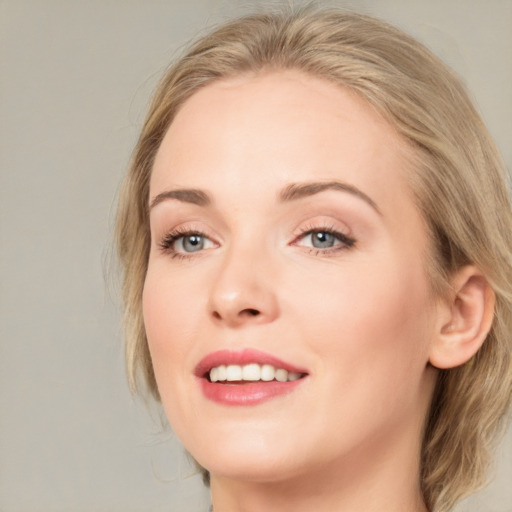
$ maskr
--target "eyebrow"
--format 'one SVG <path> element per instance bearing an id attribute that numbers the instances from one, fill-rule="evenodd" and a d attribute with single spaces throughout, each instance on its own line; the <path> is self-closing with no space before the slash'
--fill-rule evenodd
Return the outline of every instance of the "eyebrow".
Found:
<path id="1" fill-rule="evenodd" d="M 337 181 L 331 181 L 327 182 L 318 182 L 296 183 L 288 185 L 279 193 L 278 198 L 280 202 L 287 202 L 312 196 L 327 190 L 332 190 L 345 192 L 353 195 L 363 200 L 367 203 L 380 215 L 382 214 L 376 203 L 367 195 L 355 186 L 345 183 Z M 209 206 L 212 202 L 210 196 L 202 190 L 198 189 L 176 189 L 162 192 L 154 197 L 150 203 L 150 209 L 154 208 L 158 204 L 166 200 L 171 199 L 200 206 Z"/>
<path id="2" fill-rule="evenodd" d="M 194 204 L 200 206 L 207 206 L 211 203 L 211 199 L 204 191 L 197 189 L 178 189 L 174 190 L 165 191 L 155 196 L 150 203 L 150 209 L 154 208 L 158 204 L 164 201 L 164 200 L 173 199 L 183 202 Z"/>
<path id="3" fill-rule="evenodd" d="M 291 201 L 311 196 L 327 190 L 332 190 L 345 192 L 353 195 L 361 199 L 367 203 L 380 215 L 382 214 L 376 203 L 369 196 L 353 185 L 337 181 L 330 181 L 328 182 L 312 182 L 291 184 L 285 187 L 279 195 L 279 201 L 284 202 Z"/>

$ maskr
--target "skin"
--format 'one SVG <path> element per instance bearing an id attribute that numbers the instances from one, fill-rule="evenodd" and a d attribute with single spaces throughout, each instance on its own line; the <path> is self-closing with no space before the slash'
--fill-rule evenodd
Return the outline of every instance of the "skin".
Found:
<path id="1" fill-rule="evenodd" d="M 150 202 L 161 194 L 180 189 L 198 189 L 209 195 L 210 204 L 191 204 L 188 199 L 161 198 L 150 211 L 152 243 L 143 299 L 145 325 L 160 396 L 172 427 L 192 456 L 210 472 L 214 509 L 220 512 L 285 511 L 426 512 L 419 488 L 419 454 L 424 422 L 437 372 L 428 362 L 432 348 L 439 340 L 440 325 L 448 321 L 445 309 L 442 316 L 431 290 L 425 268 L 425 255 L 430 249 L 426 227 L 405 181 L 410 168 L 407 146 L 390 125 L 350 90 L 291 70 L 242 77 L 209 85 L 187 100 L 172 123 L 157 154 L 150 183 Z M 308 375 L 292 393 L 252 406 L 226 406 L 206 399 L 193 372 L 199 361 L 214 350 L 259 349 L 307 370 Z M 277 196 L 292 183 L 334 182 L 355 187 L 372 201 L 350 191 L 333 189 L 283 202 Z M 175 229 L 204 234 L 204 249 L 187 253 L 180 239 L 164 250 L 161 242 Z M 310 231 L 334 230 L 356 241 L 351 246 L 336 238 L 331 249 L 313 247 Z"/>

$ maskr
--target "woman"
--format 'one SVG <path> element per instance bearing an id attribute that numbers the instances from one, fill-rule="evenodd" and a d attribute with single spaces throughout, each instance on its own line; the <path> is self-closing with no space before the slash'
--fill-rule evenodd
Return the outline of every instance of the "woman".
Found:
<path id="1" fill-rule="evenodd" d="M 124 266 L 128 371 L 133 388 L 139 370 L 152 394 L 163 405 L 173 429 L 209 479 L 215 511 L 446 511 L 483 482 L 492 444 L 502 429 L 512 389 L 512 214 L 504 167 L 486 130 L 456 76 L 426 49 L 403 33 L 373 18 L 345 12 L 304 10 L 290 14 L 263 14 L 232 21 L 198 41 L 168 72 L 152 102 L 121 197 L 118 220 L 118 249 Z"/>

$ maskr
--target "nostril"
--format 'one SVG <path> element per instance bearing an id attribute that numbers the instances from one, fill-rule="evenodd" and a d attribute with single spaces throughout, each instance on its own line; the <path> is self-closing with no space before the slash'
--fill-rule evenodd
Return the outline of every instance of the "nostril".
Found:
<path id="1" fill-rule="evenodd" d="M 239 310 L 238 316 L 241 317 L 255 317 L 260 315 L 261 313 L 259 310 L 251 308 L 247 308 L 240 311 Z M 213 317 L 217 320 L 221 320 L 223 319 L 223 315 L 217 311 L 213 311 L 212 313 Z"/>
<path id="2" fill-rule="evenodd" d="M 241 314 L 246 314 L 250 316 L 257 316 L 261 313 L 259 311 L 255 309 L 248 308 L 241 311 Z"/>

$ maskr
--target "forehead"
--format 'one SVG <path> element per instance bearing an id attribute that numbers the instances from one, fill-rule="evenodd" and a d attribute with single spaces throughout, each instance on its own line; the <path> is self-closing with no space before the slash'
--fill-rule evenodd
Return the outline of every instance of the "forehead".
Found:
<path id="1" fill-rule="evenodd" d="M 191 186 L 216 190 L 220 194 L 235 183 L 252 191 L 269 191 L 286 184 L 304 181 L 343 180 L 356 186 L 385 206 L 396 202 L 396 197 L 406 195 L 410 204 L 411 198 L 404 176 L 409 170 L 409 147 L 392 126 L 355 92 L 343 86 L 293 70 L 287 70 L 255 75 L 248 75 L 212 83 L 195 93 L 181 108 L 167 132 L 156 156 L 151 182 L 151 196 L 169 187 Z"/>

